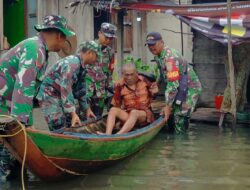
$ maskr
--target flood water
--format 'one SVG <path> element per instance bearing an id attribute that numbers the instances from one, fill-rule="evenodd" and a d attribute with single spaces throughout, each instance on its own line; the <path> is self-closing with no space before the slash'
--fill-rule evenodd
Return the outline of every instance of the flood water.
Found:
<path id="1" fill-rule="evenodd" d="M 85 177 L 81 177 L 58 183 L 48 183 L 35 178 L 30 178 L 26 183 L 26 189 L 37 190 L 41 189 L 52 190 L 56 189 L 60 190 L 69 189 L 77 190 L 88 189 L 94 190 L 105 189 L 111 189 L 126 190 L 130 189 L 141 190 L 156 190 L 160 189 L 175 190 L 239 190 L 250 189 L 250 127 L 238 128 L 234 134 L 229 128 L 221 132 L 216 125 L 198 124 L 192 124 L 189 132 L 185 135 L 173 135 L 161 133 L 142 150 L 133 156 L 111 167 L 89 175 Z M 0 182 L 0 190 L 13 189 L 21 189 L 21 184 L 19 180 L 12 182 Z"/>

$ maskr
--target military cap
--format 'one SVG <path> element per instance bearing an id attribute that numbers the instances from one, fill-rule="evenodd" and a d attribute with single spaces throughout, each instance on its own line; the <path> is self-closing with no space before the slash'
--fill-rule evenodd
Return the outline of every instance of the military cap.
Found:
<path id="1" fill-rule="evenodd" d="M 102 22 L 100 31 L 104 33 L 105 36 L 110 38 L 112 37 L 116 37 L 115 32 L 116 34 L 117 27 L 112 24 L 108 23 L 103 23 Z"/>
<path id="2" fill-rule="evenodd" d="M 92 41 L 88 41 L 84 42 L 81 44 L 79 49 L 80 51 L 84 48 L 94 51 L 96 53 L 98 53 L 99 47 L 99 46 L 96 41 L 90 40 Z"/>
<path id="3" fill-rule="evenodd" d="M 60 31 L 68 37 L 75 35 L 75 33 L 71 30 L 68 28 L 66 19 L 63 17 L 59 15 L 48 15 L 44 17 L 43 22 L 41 25 L 35 25 L 34 28 L 39 32 L 43 30 L 52 28 L 60 30 Z"/>
<path id="4" fill-rule="evenodd" d="M 162 37 L 160 33 L 156 32 L 151 32 L 147 34 L 145 46 L 148 45 L 154 45 L 157 41 L 162 40 Z"/>

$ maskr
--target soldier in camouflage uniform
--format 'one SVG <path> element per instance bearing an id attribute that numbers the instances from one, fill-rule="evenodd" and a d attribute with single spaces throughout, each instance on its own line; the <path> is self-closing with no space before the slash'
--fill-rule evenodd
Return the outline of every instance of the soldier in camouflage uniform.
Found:
<path id="1" fill-rule="evenodd" d="M 58 61 L 57 64 L 52 67 L 50 71 L 45 78 L 40 88 L 37 98 L 41 106 L 46 120 L 51 131 L 59 129 L 65 126 L 67 127 L 74 126 L 81 123 L 81 119 L 79 117 L 79 110 L 86 109 L 85 89 L 87 88 L 84 79 L 85 77 L 86 67 L 91 64 L 94 64 L 96 61 L 98 49 L 98 45 L 95 41 L 90 41 L 84 43 L 81 47 L 80 53 L 77 55 L 72 55 Z M 94 115 L 89 108 L 87 112 L 87 116 L 94 116 Z M 71 120 L 71 122 L 69 123 L 66 122 Z"/>
<path id="2" fill-rule="evenodd" d="M 58 52 L 63 46 L 67 36 L 71 36 L 75 34 L 67 29 L 66 20 L 62 16 L 49 15 L 44 18 L 42 25 L 36 25 L 35 29 L 39 32 L 38 36 L 24 40 L 5 53 L 0 60 L 0 114 L 9 114 L 16 118 L 28 127 L 33 125 L 32 111 L 33 109 L 33 99 L 37 92 L 38 87 L 43 79 L 47 65 L 48 51 Z M 1 163 L 7 164 L 3 171 L 8 167 L 9 157 L 4 148 L 2 154 L 5 160 L 1 158 Z"/>
<path id="3" fill-rule="evenodd" d="M 109 23 L 102 23 L 100 31 L 98 33 L 98 40 L 94 40 L 99 44 L 98 56 L 97 61 L 95 65 L 88 65 L 85 80 L 88 87 L 86 90 L 86 95 L 87 103 L 86 107 L 90 107 L 96 116 L 101 116 L 103 112 L 105 102 L 108 108 L 112 97 L 113 86 L 112 75 L 114 68 L 114 53 L 110 45 L 112 44 L 113 40 L 116 37 L 115 34 L 117 27 Z"/>
<path id="4" fill-rule="evenodd" d="M 162 111 L 164 115 L 164 120 L 168 122 L 168 127 L 174 126 L 175 132 L 180 133 L 185 132 L 188 127 L 191 114 L 193 112 L 199 96 L 201 92 L 201 84 L 192 66 L 188 64 L 186 60 L 175 50 L 168 47 L 164 47 L 164 43 L 161 34 L 156 32 L 152 32 L 147 35 L 146 44 L 153 55 L 155 55 L 155 60 L 157 63 L 160 70 L 161 76 L 167 84 L 165 91 L 165 97 L 166 105 Z"/>

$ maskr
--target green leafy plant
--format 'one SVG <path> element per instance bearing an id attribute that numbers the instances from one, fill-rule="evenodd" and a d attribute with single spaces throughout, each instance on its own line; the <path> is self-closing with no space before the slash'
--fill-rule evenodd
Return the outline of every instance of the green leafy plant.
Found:
<path id="1" fill-rule="evenodd" d="M 131 56 L 127 56 L 125 60 L 124 59 L 124 64 L 130 63 L 130 62 L 134 63 L 136 68 L 138 72 L 138 73 L 143 74 L 147 76 L 155 78 L 155 80 L 159 81 L 160 73 L 157 65 L 154 61 L 152 64 L 152 62 L 148 64 L 142 62 L 141 58 L 136 59 L 136 60 Z"/>

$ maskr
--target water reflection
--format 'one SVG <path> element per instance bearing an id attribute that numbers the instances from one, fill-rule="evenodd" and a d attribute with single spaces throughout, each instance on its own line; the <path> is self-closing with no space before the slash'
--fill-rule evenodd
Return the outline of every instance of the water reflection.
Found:
<path id="1" fill-rule="evenodd" d="M 229 128 L 221 132 L 216 126 L 212 126 L 201 124 L 192 126 L 188 134 L 176 136 L 162 133 L 144 149 L 129 159 L 127 159 L 112 167 L 89 175 L 86 177 L 81 177 L 66 181 L 55 183 L 46 183 L 34 178 L 26 182 L 27 189 L 44 189 L 48 190 L 61 189 L 59 190 L 68 189 L 78 190 L 83 189 L 117 189 L 121 190 L 134 189 L 150 189 L 159 190 L 163 189 L 174 190 L 199 190 L 203 189 L 210 190 L 229 190 L 238 189 L 242 190 L 250 188 L 250 145 L 250 137 L 249 128 L 238 128 L 234 134 Z M 20 189 L 21 185 L 16 181 L 9 183 L 0 183 L 1 189 Z"/>

